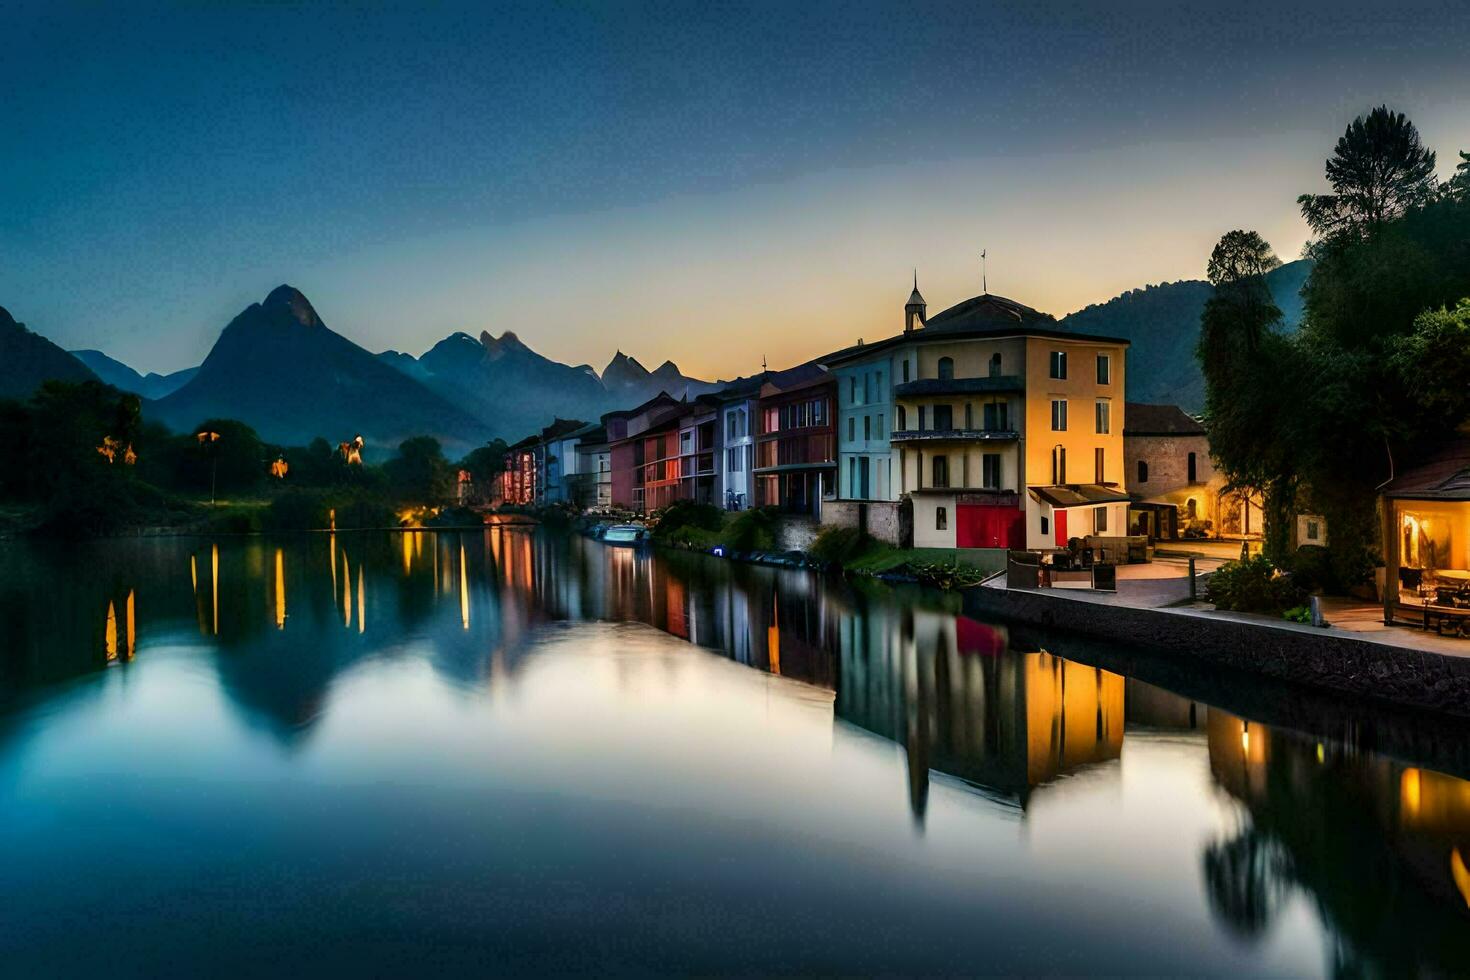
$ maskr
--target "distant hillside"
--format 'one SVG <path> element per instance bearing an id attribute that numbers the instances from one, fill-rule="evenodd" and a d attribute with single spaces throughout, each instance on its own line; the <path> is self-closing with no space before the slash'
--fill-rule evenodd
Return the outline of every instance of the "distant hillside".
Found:
<path id="1" fill-rule="evenodd" d="M 186 429 L 209 417 L 237 418 L 251 425 L 268 441 L 301 445 L 320 435 L 335 444 L 361 433 L 370 445 L 385 450 L 414 435 L 431 435 L 441 440 L 450 455 L 462 454 L 488 440 L 488 428 L 467 412 L 325 326 L 304 295 L 285 284 L 272 291 L 262 304 L 252 304 L 227 325 L 195 376 L 186 385 L 155 403 L 152 412 L 176 429 Z"/>
<path id="2" fill-rule="evenodd" d="M 157 399 L 166 396 L 184 385 L 197 373 L 198 367 L 184 369 L 165 375 L 151 372 L 145 376 L 129 366 L 97 350 L 75 350 L 69 352 L 93 371 L 105 382 L 123 391 L 131 392 L 148 399 Z"/>
<path id="3" fill-rule="evenodd" d="M 93 371 L 66 351 L 46 338 L 32 332 L 16 321 L 7 310 L 0 306 L 0 398 L 26 399 L 46 380 L 74 382 L 101 380 Z"/>
<path id="4" fill-rule="evenodd" d="M 1213 289 L 1205 280 L 1186 280 L 1134 289 L 1105 303 L 1087 307 L 1060 320 L 1061 329 L 1125 338 L 1131 341 L 1126 382 L 1129 401 L 1178 405 L 1191 413 L 1200 411 L 1204 404 L 1204 381 L 1195 357 L 1202 311 Z M 1281 266 L 1266 277 L 1274 298 L 1282 311 L 1287 329 L 1294 330 L 1301 320 L 1303 307 L 1300 291 L 1312 267 L 1308 260 L 1298 260 Z"/>
<path id="5" fill-rule="evenodd" d="M 377 358 L 423 383 L 481 420 L 497 436 L 511 441 L 540 430 L 557 418 L 595 420 L 607 411 L 634 406 L 664 391 L 677 398 L 690 397 L 715 389 L 718 385 L 684 376 L 670 360 L 651 373 L 635 359 L 618 352 L 600 377 L 590 365 L 570 366 L 540 355 L 508 330 L 498 338 L 485 331 L 477 339 L 464 332 L 451 334 L 417 359 L 398 351 L 384 351 Z"/>

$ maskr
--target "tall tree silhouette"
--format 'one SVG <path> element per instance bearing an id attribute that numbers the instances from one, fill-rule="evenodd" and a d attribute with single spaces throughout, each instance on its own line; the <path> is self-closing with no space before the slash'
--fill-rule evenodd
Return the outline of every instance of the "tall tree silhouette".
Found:
<path id="1" fill-rule="evenodd" d="M 1304 217 L 1313 231 L 1325 241 L 1343 237 L 1360 238 L 1411 208 L 1432 201 L 1438 188 L 1434 172 L 1436 154 L 1422 145 L 1417 128 L 1401 113 L 1392 111 L 1385 104 L 1354 120 L 1337 142 L 1332 156 L 1326 161 L 1326 176 L 1333 189 L 1333 194 L 1303 194 L 1297 199 Z"/>

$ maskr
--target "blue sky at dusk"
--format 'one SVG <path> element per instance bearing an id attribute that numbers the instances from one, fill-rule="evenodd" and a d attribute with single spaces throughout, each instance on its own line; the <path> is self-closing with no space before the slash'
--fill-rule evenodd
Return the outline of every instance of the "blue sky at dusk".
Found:
<path id="1" fill-rule="evenodd" d="M 66 347 L 99 347 L 146 371 L 197 364 L 228 319 L 282 281 L 303 289 L 329 325 L 374 351 L 390 347 L 418 353 L 452 330 L 512 330 L 549 357 L 602 366 L 617 347 L 653 365 L 670 356 L 691 374 L 730 376 L 898 330 L 912 266 L 934 311 L 979 291 L 978 250 L 989 248 L 991 290 L 1060 315 L 1145 283 L 1201 276 L 1212 242 L 1231 227 L 1256 227 L 1289 259 L 1306 239 L 1294 197 L 1322 188 L 1322 161 L 1351 117 L 1383 101 L 1410 114 L 1447 173 L 1470 139 L 1470 6 L 1460 3 L 1218 5 L 1035 2 L 1011 4 L 808 4 L 142 5 L 7 4 L 0 12 L 0 134 L 0 306 Z"/>

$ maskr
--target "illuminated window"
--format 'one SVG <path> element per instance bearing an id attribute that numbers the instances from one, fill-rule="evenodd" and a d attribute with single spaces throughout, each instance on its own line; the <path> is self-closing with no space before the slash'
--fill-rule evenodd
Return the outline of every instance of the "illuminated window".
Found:
<path id="1" fill-rule="evenodd" d="M 1067 401 L 1063 399 L 1052 399 L 1051 404 L 1051 425 L 1052 431 L 1067 431 Z"/>
<path id="2" fill-rule="evenodd" d="M 1097 399 L 1095 407 L 1095 426 L 1097 434 L 1110 434 L 1110 399 Z"/>

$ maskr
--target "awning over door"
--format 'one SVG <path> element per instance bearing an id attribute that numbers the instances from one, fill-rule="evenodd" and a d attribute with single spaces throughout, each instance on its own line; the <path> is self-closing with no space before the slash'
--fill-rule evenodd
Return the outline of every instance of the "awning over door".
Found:
<path id="1" fill-rule="evenodd" d="M 1079 484 L 1075 485 L 1036 486 L 1027 488 L 1032 497 L 1051 506 L 1055 510 L 1062 510 L 1079 507 L 1092 507 L 1116 503 L 1130 503 L 1132 497 L 1112 486 L 1097 484 Z"/>

